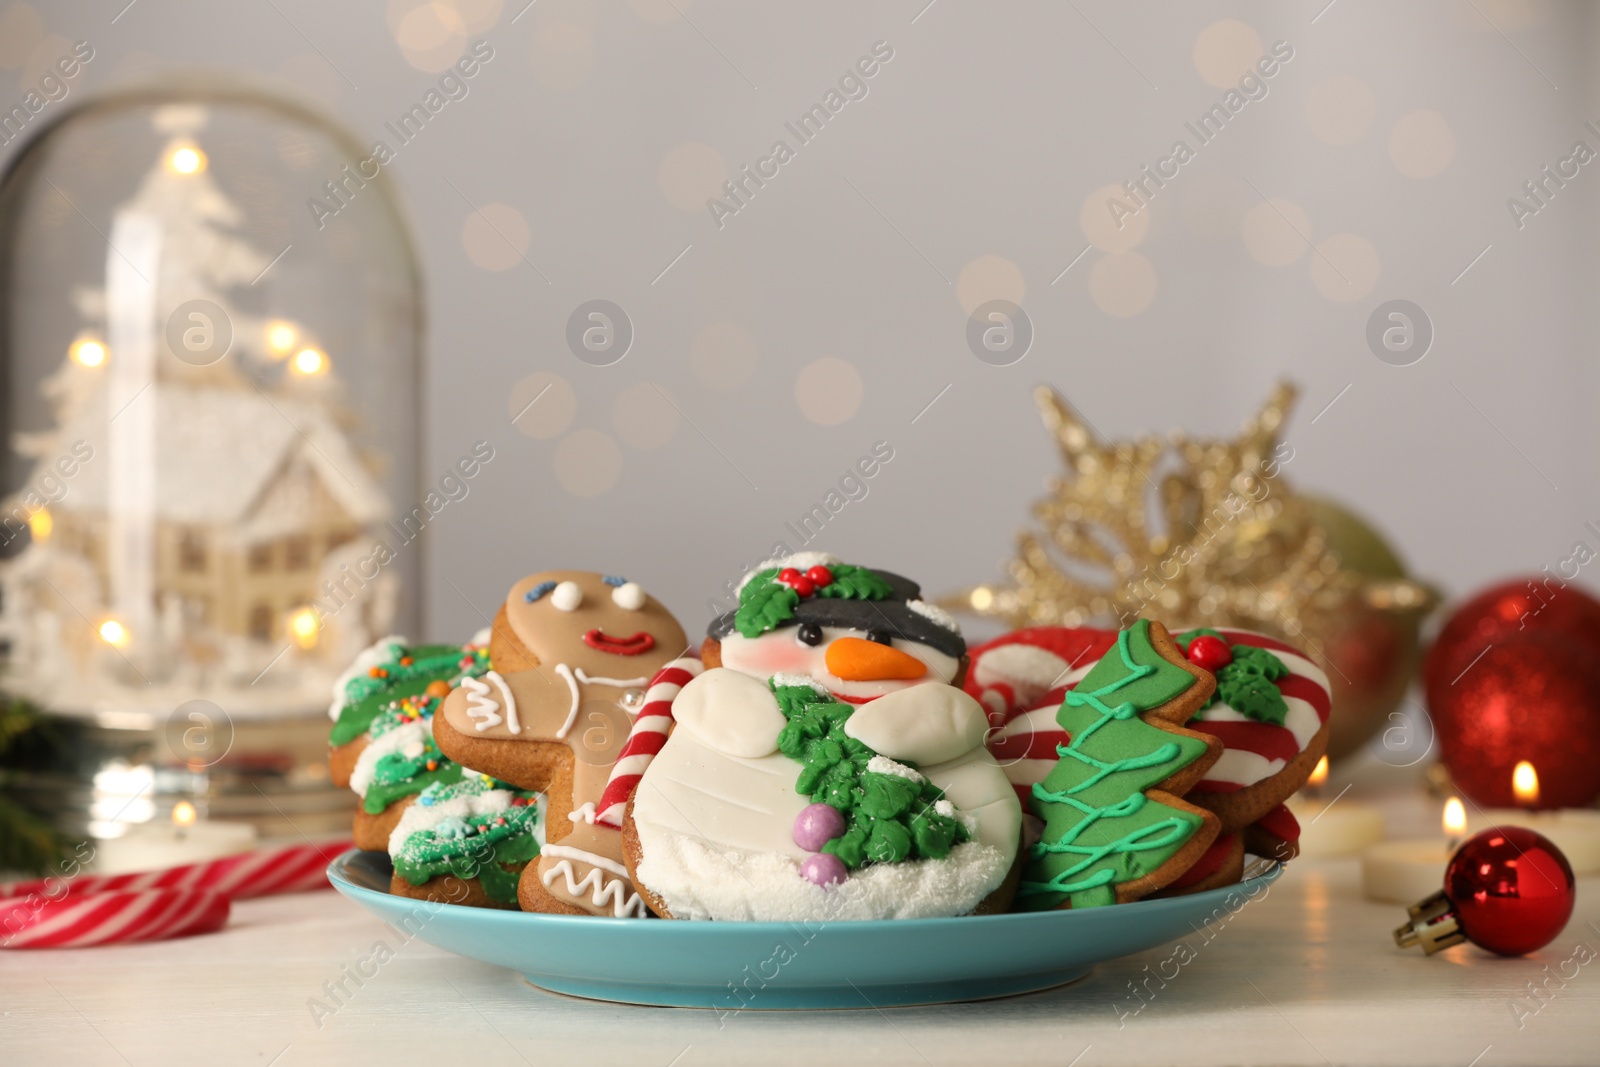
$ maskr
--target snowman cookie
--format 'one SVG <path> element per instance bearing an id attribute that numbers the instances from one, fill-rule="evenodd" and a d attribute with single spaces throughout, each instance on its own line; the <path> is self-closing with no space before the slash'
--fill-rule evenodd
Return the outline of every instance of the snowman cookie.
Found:
<path id="1" fill-rule="evenodd" d="M 445 756 L 523 790 L 546 796 L 545 846 L 520 877 L 518 900 L 526 911 L 627 917 L 646 914 L 625 867 L 619 830 L 596 817 L 609 774 L 644 702 L 645 686 L 664 664 L 687 651 L 687 638 L 674 617 L 635 582 L 586 571 L 547 571 L 524 578 L 511 589 L 490 630 L 489 657 L 495 669 L 461 682 L 433 718 L 434 739 Z"/>
<path id="2" fill-rule="evenodd" d="M 487 630 L 465 645 L 412 645 L 398 637 L 386 637 L 362 653 L 336 684 L 330 713 L 336 720 L 330 736 L 329 774 L 335 785 L 351 788 L 361 799 L 352 830 L 357 848 L 382 852 L 406 807 L 431 784 L 456 782 L 461 778 L 461 768 L 439 751 L 432 738 L 431 718 L 451 689 L 465 679 L 488 671 Z"/>
<path id="3" fill-rule="evenodd" d="M 953 619 L 921 600 L 915 582 L 817 553 L 772 561 L 745 576 L 738 609 L 714 620 L 702 650 L 703 670 L 691 661 L 670 666 L 661 700 L 654 685 L 625 752 L 654 753 L 628 772 L 635 780 L 623 822 L 629 870 L 650 908 L 663 918 L 777 921 L 929 917 L 1006 910 L 1017 879 L 1021 810 L 1007 779 L 983 744 L 987 723 L 981 707 L 955 685 L 963 670 L 965 644 Z"/>
<path id="4" fill-rule="evenodd" d="M 489 776 L 470 771 L 452 783 L 435 782 L 424 789 L 404 811 L 386 844 L 394 867 L 390 893 L 423 900 L 514 910 L 518 907 L 518 883 L 523 870 L 538 854 L 545 834 L 538 794 L 513 789 Z"/>

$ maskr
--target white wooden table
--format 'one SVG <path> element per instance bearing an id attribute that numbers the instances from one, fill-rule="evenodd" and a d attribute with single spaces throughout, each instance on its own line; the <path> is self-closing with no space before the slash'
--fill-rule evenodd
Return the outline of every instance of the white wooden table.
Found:
<path id="1" fill-rule="evenodd" d="M 1221 929 L 1188 939 L 1195 956 L 1170 982 L 1150 979 L 1145 1000 L 1135 999 L 1130 983 L 1143 982 L 1173 953 L 1171 946 L 1108 964 L 1071 987 L 1000 1001 L 928 1008 L 801 1013 L 747 1011 L 721 1025 L 712 1011 L 626 1007 L 566 998 L 531 988 L 517 975 L 412 941 L 359 988 L 333 1016 L 316 1020 L 311 1005 L 380 939 L 395 936 L 361 909 L 330 892 L 239 903 L 223 933 L 166 943 L 72 951 L 0 953 L 0 1063 L 65 1065 L 391 1063 L 585 1065 L 618 1062 L 644 1067 L 717 1063 L 826 1065 L 836 1063 L 1116 1065 L 1120 1064 L 1437 1064 L 1446 1067 L 1600 1063 L 1600 959 L 1588 965 L 1541 1001 L 1529 1000 L 1526 986 L 1558 973 L 1579 942 L 1600 953 L 1600 878 L 1581 880 L 1575 919 L 1554 944 L 1531 959 L 1501 960 L 1464 945 L 1432 958 L 1395 949 L 1390 936 L 1404 909 L 1362 900 L 1355 860 L 1295 863 L 1267 896 L 1246 907 Z M 1414 794 L 1384 800 L 1393 832 L 1416 833 L 1433 826 L 1435 805 Z M 1513 1000 L 1543 1008 L 1518 1026 Z"/>

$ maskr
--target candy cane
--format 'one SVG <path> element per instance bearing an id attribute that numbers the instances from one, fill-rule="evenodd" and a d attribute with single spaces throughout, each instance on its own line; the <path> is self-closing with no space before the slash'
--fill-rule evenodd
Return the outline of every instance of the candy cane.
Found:
<path id="1" fill-rule="evenodd" d="M 150 940 L 218 929 L 227 918 L 229 900 L 324 888 L 329 885 L 325 872 L 329 861 L 352 846 L 350 840 L 260 850 L 210 861 L 149 872 L 39 880 L 0 887 L 0 948 L 63 947 Z"/>
<path id="2" fill-rule="evenodd" d="M 672 723 L 671 705 L 681 688 L 702 672 L 704 667 L 700 660 L 686 657 L 669 661 L 651 680 L 646 690 L 644 702 L 613 767 L 598 805 L 599 812 L 594 822 L 620 828 L 626 804 L 644 771 L 664 744 Z"/>
<path id="3" fill-rule="evenodd" d="M 0 943 L 2 949 L 67 948 L 157 940 L 214 931 L 225 925 L 230 911 L 230 899 L 207 889 L 166 888 L 126 892 L 109 892 L 58 901 L 46 901 L 35 910 L 20 904 L 8 915 L 0 911 L 0 920 L 9 932 Z M 14 919 L 23 919 L 19 929 L 11 930 Z"/>
<path id="4" fill-rule="evenodd" d="M 329 862 L 354 845 L 349 840 L 315 844 L 303 844 L 253 851 L 200 863 L 147 872 L 67 878 L 52 878 L 0 887 L 0 898 L 78 896 L 118 891 L 130 891 L 163 888 L 200 888 L 212 890 L 234 899 L 247 899 L 261 896 L 323 888 L 329 886 L 324 873 Z"/>

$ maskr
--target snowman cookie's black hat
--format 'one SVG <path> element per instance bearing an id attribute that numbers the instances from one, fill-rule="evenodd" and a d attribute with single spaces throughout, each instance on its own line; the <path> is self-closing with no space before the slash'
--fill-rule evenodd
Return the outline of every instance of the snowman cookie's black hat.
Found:
<path id="1" fill-rule="evenodd" d="M 955 621 L 946 612 L 922 600 L 918 583 L 891 572 L 856 566 L 822 553 L 803 553 L 766 562 L 746 575 L 739 588 L 739 607 L 714 619 L 706 632 L 718 641 L 735 632 L 752 638 L 779 628 L 806 623 L 865 631 L 884 631 L 900 639 L 922 643 L 957 659 L 966 652 L 965 642 Z M 819 566 L 827 571 L 828 582 L 818 583 L 811 576 Z"/>

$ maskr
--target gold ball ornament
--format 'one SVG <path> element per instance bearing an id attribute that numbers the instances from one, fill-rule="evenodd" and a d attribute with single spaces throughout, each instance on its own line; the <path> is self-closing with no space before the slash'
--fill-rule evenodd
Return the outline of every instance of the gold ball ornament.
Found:
<path id="1" fill-rule="evenodd" d="M 1268 632 L 1303 647 L 1328 672 L 1334 691 L 1329 753 L 1336 758 L 1362 746 L 1397 707 L 1416 664 L 1420 621 L 1438 600 L 1433 590 L 1408 578 L 1397 556 L 1366 522 L 1337 505 L 1296 495 L 1284 477 L 1295 451 L 1280 435 L 1297 391 L 1281 382 L 1260 412 L 1231 440 L 1195 440 L 1180 432 L 1117 442 L 1104 442 L 1058 392 L 1042 385 L 1033 392 L 1043 420 L 1055 438 L 1066 470 L 1032 508 L 1038 526 L 1018 533 L 1018 553 L 1007 565 L 1009 582 L 976 586 L 940 600 L 950 610 L 998 618 L 1010 626 L 1124 626 L 1142 614 L 1176 626 L 1237 627 Z"/>

